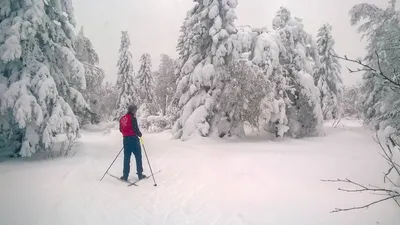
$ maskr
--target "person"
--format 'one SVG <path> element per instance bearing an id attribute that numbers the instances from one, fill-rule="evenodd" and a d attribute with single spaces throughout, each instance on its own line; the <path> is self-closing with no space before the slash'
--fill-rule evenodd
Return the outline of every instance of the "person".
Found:
<path id="1" fill-rule="evenodd" d="M 123 168 L 123 174 L 120 179 L 126 181 L 127 181 L 130 171 L 130 166 L 131 154 L 135 155 L 136 163 L 136 167 L 138 178 L 139 179 L 147 178 L 143 173 L 142 160 L 141 147 L 139 138 L 141 138 L 142 134 L 139 128 L 136 116 L 137 106 L 133 104 L 128 107 L 128 113 L 121 117 L 119 122 L 120 124 L 120 131 L 123 136 L 124 157 Z"/>

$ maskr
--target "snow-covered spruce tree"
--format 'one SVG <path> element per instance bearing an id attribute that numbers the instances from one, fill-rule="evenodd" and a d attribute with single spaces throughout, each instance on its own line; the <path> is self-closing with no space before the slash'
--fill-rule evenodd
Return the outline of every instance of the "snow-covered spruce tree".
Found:
<path id="1" fill-rule="evenodd" d="M 90 122 L 93 123 L 98 123 L 100 119 L 100 115 L 103 111 L 100 111 L 100 101 L 99 97 L 103 88 L 104 88 L 102 83 L 105 77 L 105 73 L 102 69 L 98 67 L 99 62 L 99 58 L 89 38 L 85 37 L 83 27 L 82 27 L 75 41 L 74 46 L 75 54 L 78 60 L 83 63 L 85 70 L 85 75 L 87 87 L 82 93 L 84 97 L 89 104 L 90 105 L 90 109 L 85 110 L 82 120 L 81 124 Z"/>
<path id="2" fill-rule="evenodd" d="M 359 25 L 358 30 L 368 41 L 367 49 L 367 54 L 362 62 L 358 61 L 359 64 L 367 65 L 362 68 L 365 72 L 363 76 L 362 98 L 363 116 L 366 124 L 370 125 L 382 133 L 386 133 L 386 142 L 393 142 L 389 139 L 395 139 L 398 145 L 393 147 L 393 151 L 399 150 L 398 146 L 400 134 L 400 66 L 398 59 L 400 55 L 399 42 L 398 38 L 400 35 L 400 13 L 396 8 L 396 0 L 391 0 L 387 8 L 382 9 L 370 4 L 359 4 L 354 6 L 350 12 L 352 25 Z M 394 183 L 399 187 L 400 185 L 400 174 L 397 173 Z M 400 164 L 400 158 L 393 158 L 394 163 Z M 387 135 L 389 127 L 391 131 L 389 136 Z"/>
<path id="3" fill-rule="evenodd" d="M 251 62 L 245 59 L 242 59 L 229 64 L 228 71 L 226 72 L 230 74 L 230 80 L 226 82 L 224 89 L 220 97 L 220 103 L 219 107 L 225 109 L 230 109 L 229 115 L 230 121 L 225 121 L 227 127 L 223 127 L 223 121 L 220 122 L 220 130 L 225 130 L 228 132 L 233 132 L 238 137 L 242 137 L 245 135 L 244 128 L 244 123 L 248 122 L 252 127 L 259 128 L 260 117 L 263 110 L 260 103 L 265 98 L 270 98 L 271 92 L 271 86 L 270 82 L 266 80 L 262 70 Z"/>
<path id="4" fill-rule="evenodd" d="M 38 151 L 52 152 L 59 150 L 65 154 L 71 147 L 78 134 L 79 128 L 79 123 L 72 109 L 80 110 L 88 106 L 78 90 L 82 90 L 86 87 L 84 66 L 75 58 L 72 46 L 74 35 L 73 27 L 75 24 L 72 4 L 70 0 L 41 1 L 37 0 L 27 1 L 20 1 L 2 0 L 0 4 L 0 113 L 0 156 L 7 156 L 16 154 L 27 158 Z M 55 149 L 56 144 L 61 144 L 61 149 Z"/>
<path id="5" fill-rule="evenodd" d="M 304 30 L 304 26 L 301 19 L 292 17 L 290 12 L 285 8 L 281 7 L 273 21 L 273 27 L 279 38 L 283 48 L 279 60 L 283 70 L 287 77 L 288 85 L 293 88 L 290 92 L 286 92 L 291 104 L 287 106 L 288 127 L 289 126 L 288 134 L 295 138 L 300 138 L 306 136 L 320 135 L 323 120 L 319 90 L 314 83 L 314 75 L 315 68 L 319 66 L 319 57 L 316 44 L 311 35 Z"/>
<path id="6" fill-rule="evenodd" d="M 364 73 L 363 77 L 362 96 L 361 100 L 363 107 L 362 111 L 365 123 L 379 129 L 384 129 L 388 124 L 400 132 L 400 75 L 400 65 L 397 60 L 400 55 L 400 49 L 396 47 L 400 44 L 396 37 L 400 37 L 400 25 L 399 12 L 395 9 L 396 0 L 391 0 L 389 5 L 386 9 L 382 9 L 374 5 L 364 3 L 356 5 L 350 11 L 352 25 L 358 25 L 358 31 L 369 41 L 366 48 L 367 54 L 361 62 L 375 70 L 368 70 Z"/>
<path id="7" fill-rule="evenodd" d="M 154 92 L 155 84 L 152 71 L 152 65 L 151 58 L 149 54 L 146 53 L 141 56 L 140 61 L 141 63 L 139 71 L 137 75 L 136 80 L 138 86 L 140 102 L 142 104 L 149 104 L 154 103 Z"/>
<path id="8" fill-rule="evenodd" d="M 359 68 L 351 72 L 364 72 L 362 92 L 364 98 L 361 98 L 364 120 L 367 125 L 371 125 L 376 131 L 375 140 L 383 151 L 382 155 L 389 166 L 384 175 L 384 181 L 390 184 L 389 188 L 383 187 L 369 188 L 367 186 L 377 187 L 370 185 L 364 185 L 368 188 L 360 188 L 351 192 L 372 192 L 383 194 L 382 198 L 363 206 L 359 206 L 346 209 L 336 209 L 335 212 L 347 211 L 351 210 L 368 208 L 369 206 L 389 200 L 394 200 L 399 206 L 400 202 L 400 91 L 400 80 L 398 59 L 400 54 L 399 46 L 400 26 L 399 11 L 396 11 L 396 0 L 391 0 L 387 9 L 382 9 L 374 5 L 364 3 L 356 5 L 350 10 L 351 22 L 352 25 L 358 25 L 358 31 L 368 42 L 366 49 L 367 53 L 366 57 L 362 60 L 355 60 L 344 57 L 342 58 L 355 64 Z M 339 180 L 339 182 L 350 183 L 359 187 L 365 187 L 361 184 L 347 180 Z"/>
<path id="9" fill-rule="evenodd" d="M 291 102 L 288 97 L 288 93 L 292 93 L 295 89 L 289 85 L 291 79 L 288 73 L 280 63 L 280 58 L 285 52 L 285 48 L 281 39 L 280 33 L 273 31 L 264 30 L 257 32 L 257 35 L 254 39 L 254 46 L 250 55 L 250 60 L 262 69 L 264 74 L 264 78 L 269 81 L 270 87 L 267 91 L 271 92 L 261 101 L 260 127 L 267 131 L 276 133 L 276 135 L 282 137 L 288 130 L 288 119 L 286 113 L 286 109 L 291 106 Z"/>
<path id="10" fill-rule="evenodd" d="M 119 52 L 119 59 L 117 64 L 118 68 L 116 87 L 118 91 L 118 97 L 116 105 L 116 109 L 114 113 L 114 120 L 119 120 L 120 117 L 127 112 L 127 109 L 130 104 L 138 104 L 138 99 L 136 98 L 138 89 L 134 80 L 134 72 L 132 60 L 132 55 L 129 49 L 131 45 L 129 35 L 127 31 L 121 31 L 121 42 Z"/>
<path id="11" fill-rule="evenodd" d="M 343 112 L 343 116 L 351 118 L 360 119 L 361 119 L 361 114 L 362 107 L 360 99 L 361 99 L 361 85 L 354 85 L 356 86 L 344 87 L 343 92 L 343 100 L 342 104 Z"/>
<path id="12" fill-rule="evenodd" d="M 182 72 L 183 67 L 188 59 L 190 55 L 190 49 L 191 43 L 195 40 L 193 32 L 190 32 L 190 28 L 195 24 L 196 20 L 190 20 L 193 12 L 195 11 L 196 7 L 195 7 L 188 11 L 180 30 L 181 33 L 179 37 L 176 49 L 179 55 L 179 57 L 176 61 L 174 73 L 175 73 L 175 87 L 182 78 L 184 76 L 186 76 L 186 73 Z M 175 92 L 172 98 L 170 103 L 167 107 L 166 112 L 168 119 L 172 124 L 176 122 L 179 117 L 179 112 L 181 108 L 179 105 L 179 101 L 181 96 L 181 92 Z M 181 90 L 184 91 L 186 90 Z"/>
<path id="13" fill-rule="evenodd" d="M 137 113 L 139 123 L 142 129 L 150 132 L 153 131 L 160 131 L 158 130 L 151 130 L 152 122 L 158 122 L 160 118 L 154 119 L 150 121 L 149 117 L 151 120 L 152 116 L 157 116 L 159 109 L 157 106 L 155 95 L 155 76 L 158 76 L 158 72 L 152 72 L 152 65 L 151 58 L 149 54 L 146 53 L 142 55 L 140 60 L 141 64 L 139 71 L 135 79 L 136 84 L 138 87 L 138 92 L 139 102 L 140 106 Z"/>
<path id="14" fill-rule="evenodd" d="M 175 73 L 174 74 L 175 66 L 175 61 L 169 56 L 165 54 L 161 54 L 161 62 L 158 71 L 158 75 L 156 79 L 156 82 L 154 95 L 157 105 L 161 112 L 161 115 L 165 115 L 167 108 L 171 103 L 174 94 L 176 90 Z"/>
<path id="15" fill-rule="evenodd" d="M 190 43 L 187 45 L 189 56 L 180 69 L 179 82 L 177 88 L 177 94 L 180 96 L 179 101 L 179 117 L 173 128 L 173 133 L 175 137 L 184 140 L 188 139 L 193 136 L 206 136 L 213 135 L 222 137 L 226 135 L 236 135 L 233 131 L 235 123 L 229 114 L 230 109 L 223 108 L 220 104 L 221 99 L 219 98 L 230 75 L 226 70 L 229 64 L 239 58 L 240 46 L 236 35 L 237 31 L 234 24 L 235 19 L 237 18 L 235 10 L 237 4 L 237 0 L 231 0 L 227 1 L 223 0 L 196 0 L 194 8 L 189 12 L 190 14 L 185 24 L 186 39 Z M 180 52 L 179 60 L 186 56 Z"/>
<path id="16" fill-rule="evenodd" d="M 100 113 L 100 117 L 101 121 L 108 121 L 113 120 L 113 115 L 116 109 L 116 103 L 118 99 L 118 90 L 115 85 L 116 84 L 112 84 L 109 82 L 105 82 L 105 83 L 101 88 L 98 95 L 102 97 L 98 99 L 98 102 L 96 106 L 96 107 Z"/>
<path id="17" fill-rule="evenodd" d="M 341 76 L 340 77 L 341 67 L 338 58 L 334 57 L 337 55 L 334 49 L 334 40 L 332 36 L 332 26 L 329 24 L 325 24 L 319 29 L 317 39 L 318 52 L 320 56 L 320 67 L 318 67 L 315 74 L 315 78 L 317 85 L 320 90 L 321 94 L 321 103 L 323 115 L 324 119 L 328 120 L 333 119 L 338 119 L 341 115 L 342 100 L 343 90 L 343 82 Z"/>

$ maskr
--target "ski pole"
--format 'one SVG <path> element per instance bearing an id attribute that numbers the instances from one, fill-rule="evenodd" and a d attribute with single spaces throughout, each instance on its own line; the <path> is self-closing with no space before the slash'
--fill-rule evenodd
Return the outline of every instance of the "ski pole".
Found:
<path id="1" fill-rule="evenodd" d="M 155 180 L 153 172 L 148 158 L 146 150 L 144 145 L 143 138 L 140 138 L 141 143 L 144 151 L 145 153 L 146 158 L 151 172 L 151 176 L 152 176 L 154 182 L 154 186 L 157 186 L 157 184 Z"/>
<path id="2" fill-rule="evenodd" d="M 119 152 L 115 158 L 112 162 L 111 164 L 106 171 L 100 181 L 102 181 L 102 180 L 108 172 L 111 167 L 114 163 L 124 148 L 122 148 Z"/>

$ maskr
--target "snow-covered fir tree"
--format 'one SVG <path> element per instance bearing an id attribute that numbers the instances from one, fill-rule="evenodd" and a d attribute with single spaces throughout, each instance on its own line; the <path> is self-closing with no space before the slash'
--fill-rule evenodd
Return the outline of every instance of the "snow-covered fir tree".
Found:
<path id="1" fill-rule="evenodd" d="M 127 112 L 127 109 L 130 104 L 138 104 L 137 92 L 138 90 L 134 78 L 134 72 L 132 60 L 132 55 L 130 51 L 131 42 L 130 41 L 129 35 L 127 31 L 121 31 L 121 42 L 119 52 L 119 59 L 117 64 L 118 68 L 116 87 L 118 90 L 118 97 L 116 105 L 116 109 L 114 113 L 114 120 L 119 120 L 120 117 Z"/>
<path id="2" fill-rule="evenodd" d="M 317 39 L 318 52 L 320 56 L 320 67 L 318 67 L 315 74 L 315 78 L 317 85 L 320 90 L 321 94 L 321 103 L 324 119 L 338 119 L 341 115 L 342 100 L 343 90 L 343 82 L 341 76 L 340 77 L 341 67 L 338 58 L 334 57 L 337 55 L 334 49 L 334 40 L 332 36 L 332 26 L 329 24 L 325 24 L 319 29 Z"/>
<path id="3" fill-rule="evenodd" d="M 271 98 L 271 83 L 267 80 L 266 80 L 262 69 L 252 63 L 252 62 L 245 59 L 241 59 L 230 64 L 228 70 L 231 79 L 226 82 L 224 90 L 220 97 L 220 107 L 226 109 L 230 109 L 229 116 L 232 120 L 228 128 L 233 131 L 237 137 L 243 137 L 245 134 L 244 129 L 244 125 L 247 121 L 252 127 L 259 128 L 260 117 L 263 111 L 261 102 L 266 98 Z"/>
<path id="4" fill-rule="evenodd" d="M 391 184 L 399 188 L 400 186 L 400 150 L 399 152 L 400 141 L 400 65 L 398 61 L 400 55 L 399 42 L 398 38 L 400 35 L 400 13 L 396 8 L 396 0 L 391 0 L 387 8 L 383 9 L 371 4 L 364 3 L 356 5 L 350 10 L 351 20 L 351 25 L 358 25 L 358 32 L 369 41 L 366 48 L 367 54 L 363 60 L 357 61 L 359 65 L 365 65 L 361 71 L 366 71 L 363 76 L 362 96 L 361 100 L 362 110 L 365 123 L 376 129 L 380 135 L 381 146 L 385 153 L 385 158 L 391 167 L 385 178 L 391 178 Z"/>
<path id="5" fill-rule="evenodd" d="M 304 26 L 299 18 L 293 18 L 289 10 L 285 8 L 281 7 L 273 21 L 273 30 L 264 29 L 251 29 L 251 31 L 247 31 L 247 36 L 251 37 L 252 42 L 251 51 L 248 58 L 255 64 L 263 70 L 264 78 L 269 81 L 269 90 L 272 94 L 267 94 L 265 98 L 261 101 L 261 107 L 262 111 L 260 118 L 263 124 L 262 127 L 267 130 L 276 132 L 277 137 L 286 134 L 293 137 L 300 137 L 319 134 L 322 123 L 322 115 L 319 90 L 314 83 L 314 70 L 319 67 L 319 57 L 316 44 L 311 35 L 304 30 Z"/>
<path id="6" fill-rule="evenodd" d="M 286 71 L 281 63 L 280 58 L 285 52 L 285 48 L 282 41 L 281 36 L 278 32 L 265 29 L 252 29 L 251 33 L 256 34 L 253 43 L 252 51 L 249 57 L 251 61 L 262 69 L 264 74 L 264 79 L 268 80 L 270 85 L 269 91 L 272 93 L 266 96 L 260 103 L 261 105 L 260 125 L 263 129 L 271 132 L 275 132 L 278 136 L 282 137 L 288 130 L 288 121 L 286 109 L 291 106 L 291 102 L 288 96 L 288 93 L 293 93 L 295 89 L 289 84 L 290 79 L 288 71 Z"/>
<path id="7" fill-rule="evenodd" d="M 151 56 L 147 53 L 146 53 L 141 56 L 140 61 L 141 65 L 137 75 L 135 79 L 138 87 L 138 92 L 139 100 L 141 104 L 150 104 L 154 103 L 154 94 L 155 84 L 153 75 L 152 68 Z"/>
<path id="8" fill-rule="evenodd" d="M 320 93 L 318 88 L 314 83 L 314 72 L 316 67 L 319 67 L 319 57 L 317 49 L 317 45 L 311 35 L 304 30 L 304 26 L 301 19 L 292 17 L 288 9 L 281 7 L 273 21 L 273 29 L 277 32 L 282 49 L 279 59 L 282 68 L 288 79 L 285 80 L 289 82 L 283 86 L 289 85 L 293 90 L 287 91 L 286 94 L 290 103 L 287 107 L 288 126 L 289 126 L 288 134 L 293 137 L 298 138 L 307 136 L 320 134 L 323 121 L 320 98 Z"/>
<path id="9" fill-rule="evenodd" d="M 169 56 L 165 54 L 161 54 L 161 62 L 158 71 L 158 75 L 156 78 L 155 93 L 154 91 L 155 99 L 157 105 L 160 110 L 162 115 L 166 115 L 167 107 L 172 103 L 173 96 L 176 90 L 176 80 L 174 71 L 175 69 L 175 61 Z"/>
<path id="10" fill-rule="evenodd" d="M 400 54 L 400 50 L 395 46 L 399 45 L 399 41 L 395 37 L 400 36 L 400 26 L 399 11 L 396 10 L 396 0 L 391 0 L 387 8 L 383 9 L 373 5 L 365 3 L 356 5 L 350 11 L 352 25 L 358 25 L 358 31 L 369 41 L 366 48 L 367 54 L 364 58 L 363 62 L 376 70 L 364 72 L 363 79 L 362 96 L 363 114 L 366 123 L 379 129 L 384 129 L 389 125 L 400 131 L 400 98 L 399 94 L 400 66 L 398 62 L 398 57 Z"/>
<path id="11" fill-rule="evenodd" d="M 175 69 L 174 74 L 175 72 L 175 87 L 178 83 L 186 73 L 182 72 L 183 67 L 188 59 L 190 55 L 190 49 L 191 43 L 195 40 L 194 33 L 190 31 L 191 26 L 194 25 L 195 20 L 190 20 L 192 14 L 195 9 L 195 7 L 188 11 L 180 30 L 181 33 L 179 37 L 176 49 L 179 55 L 179 57 L 176 61 Z M 181 92 L 175 92 L 170 103 L 167 107 L 166 112 L 168 118 L 173 124 L 179 118 L 179 114 L 180 108 L 179 103 L 181 95 Z M 184 91 L 186 90 L 181 90 Z"/>
<path id="12" fill-rule="evenodd" d="M 113 119 L 112 117 L 114 112 L 116 109 L 116 103 L 118 99 L 118 90 L 115 85 L 116 84 L 112 84 L 109 82 L 105 82 L 105 84 L 101 87 L 99 95 L 102 98 L 98 98 L 98 102 L 96 106 L 98 109 L 100 116 L 101 121 L 108 121 Z"/>
<path id="13" fill-rule="evenodd" d="M 234 22 L 237 17 L 235 10 L 237 4 L 237 0 L 208 0 L 204 1 L 200 0 L 195 0 L 195 6 L 189 12 L 182 31 L 185 36 L 180 38 L 182 44 L 177 47 L 181 49 L 178 62 L 180 74 L 177 89 L 177 95 L 179 96 L 178 111 L 179 117 L 173 128 L 174 137 L 185 140 L 193 136 L 209 136 L 210 134 L 217 135 L 221 137 L 227 135 L 236 135 L 233 130 L 234 118 L 230 117 L 230 109 L 223 108 L 219 98 L 224 89 L 225 82 L 229 79 L 229 74 L 226 66 L 239 57 L 240 49 L 237 48 L 236 36 L 237 30 L 235 27 Z"/>
<path id="14" fill-rule="evenodd" d="M 75 41 L 74 46 L 75 54 L 78 60 L 83 63 L 85 70 L 85 75 L 87 87 L 82 93 L 87 102 L 89 103 L 90 107 L 83 116 L 84 116 L 83 121 L 84 123 L 91 122 L 99 122 L 101 112 L 100 109 L 100 103 L 101 99 L 99 99 L 100 93 L 103 88 L 103 81 L 105 77 L 105 73 L 102 69 L 98 67 L 99 62 L 99 58 L 89 38 L 85 37 L 83 27 L 82 27 Z"/>
<path id="15" fill-rule="evenodd" d="M 75 57 L 72 45 L 75 35 L 73 29 L 75 23 L 73 9 L 71 0 L 39 1 L 20 1 L 2 0 L 0 4 L 0 110 L 0 155 L 7 156 L 13 154 L 28 157 L 39 151 L 51 152 L 55 150 L 65 152 L 69 150 L 78 134 L 79 124 L 73 110 L 82 110 L 88 106 L 79 90 L 86 89 L 85 71 L 84 67 Z M 55 149 L 56 143 L 61 143 L 61 149 Z"/>
<path id="16" fill-rule="evenodd" d="M 361 114 L 362 109 L 361 100 L 360 102 L 362 92 L 361 90 L 361 86 L 362 85 L 358 84 L 357 85 L 346 87 L 343 88 L 343 100 L 342 104 L 343 116 L 351 118 L 361 119 L 362 117 L 361 118 L 362 112 Z"/>

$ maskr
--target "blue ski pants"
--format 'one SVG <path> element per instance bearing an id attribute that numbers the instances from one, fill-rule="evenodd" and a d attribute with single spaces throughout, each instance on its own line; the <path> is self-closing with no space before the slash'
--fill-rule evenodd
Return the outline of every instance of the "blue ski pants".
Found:
<path id="1" fill-rule="evenodd" d="M 136 165 L 137 175 L 141 175 L 143 171 L 142 162 L 142 158 L 140 141 L 138 137 L 136 136 L 131 136 L 127 137 L 123 137 L 124 154 L 123 175 L 123 176 L 127 178 L 128 178 L 130 171 L 130 163 L 132 153 L 135 157 L 136 161 Z"/>

